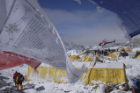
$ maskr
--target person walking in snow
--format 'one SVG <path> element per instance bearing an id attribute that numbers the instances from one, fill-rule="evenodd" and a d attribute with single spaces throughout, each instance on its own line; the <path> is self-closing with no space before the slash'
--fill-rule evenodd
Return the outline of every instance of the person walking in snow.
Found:
<path id="1" fill-rule="evenodd" d="M 22 90 L 21 91 L 23 90 L 23 86 L 22 83 L 24 80 L 24 76 L 22 74 L 18 73 L 18 77 L 17 75 L 16 80 L 17 90 Z M 19 88 L 20 86 L 20 89 Z"/>
<path id="2" fill-rule="evenodd" d="M 135 93 L 140 93 L 140 82 L 138 78 L 137 78 L 134 82 Z"/>
<path id="3" fill-rule="evenodd" d="M 96 56 L 97 51 L 98 50 L 94 50 Z"/>
<path id="4" fill-rule="evenodd" d="M 18 76 L 18 72 L 16 71 L 13 75 L 13 80 L 16 86 L 16 77 Z"/>

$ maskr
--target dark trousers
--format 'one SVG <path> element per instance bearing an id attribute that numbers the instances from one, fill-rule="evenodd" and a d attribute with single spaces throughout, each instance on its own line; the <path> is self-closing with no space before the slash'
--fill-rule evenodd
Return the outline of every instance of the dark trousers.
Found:
<path id="1" fill-rule="evenodd" d="M 140 89 L 136 89 L 135 87 L 135 93 L 140 93 Z"/>

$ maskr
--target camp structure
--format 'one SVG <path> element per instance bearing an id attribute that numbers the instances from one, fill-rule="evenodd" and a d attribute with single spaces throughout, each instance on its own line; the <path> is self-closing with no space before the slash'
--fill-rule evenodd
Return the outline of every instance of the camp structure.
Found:
<path id="1" fill-rule="evenodd" d="M 116 59 L 116 61 L 120 54 L 119 52 L 113 52 L 115 53 L 110 53 L 109 55 L 104 58 L 107 59 Z"/>
<path id="2" fill-rule="evenodd" d="M 96 65 L 95 65 L 93 69 L 93 67 L 89 68 L 89 72 L 88 70 L 86 79 L 85 84 L 89 84 L 91 85 L 95 84 L 96 81 L 99 81 L 109 83 L 115 83 L 119 84 L 123 82 L 126 82 L 126 78 L 125 67 L 123 63 L 101 63 Z"/>
<path id="3" fill-rule="evenodd" d="M 135 58 L 140 59 L 140 54 Z"/>
<path id="4" fill-rule="evenodd" d="M 128 52 L 131 50 L 130 48 L 126 48 L 125 51 Z"/>
<path id="5" fill-rule="evenodd" d="M 100 61 L 100 59 L 98 55 L 95 55 L 96 59 L 95 61 Z"/>
<path id="6" fill-rule="evenodd" d="M 92 62 L 93 60 L 88 56 L 83 55 L 81 59 L 82 59 L 83 62 Z"/>
<path id="7" fill-rule="evenodd" d="M 136 54 L 138 52 L 140 52 L 140 50 L 136 50 Z"/>
<path id="8" fill-rule="evenodd" d="M 118 57 L 114 54 L 112 53 L 108 55 L 108 57 L 115 58 L 116 58 Z"/>
<path id="9" fill-rule="evenodd" d="M 83 55 L 81 59 L 84 61 L 82 62 L 93 62 L 94 60 L 89 56 L 87 56 Z M 95 61 L 100 61 L 99 56 L 97 55 L 95 55 Z"/>
<path id="10" fill-rule="evenodd" d="M 71 55 L 70 57 L 69 55 L 69 58 L 72 62 L 80 59 L 80 57 L 75 55 Z"/>
<path id="11" fill-rule="evenodd" d="M 135 56 L 133 57 L 136 58 L 140 58 L 138 57 L 140 54 L 140 52 L 136 52 Z"/>
<path id="12" fill-rule="evenodd" d="M 92 85 L 96 84 L 95 82 L 99 81 L 107 83 L 113 83 L 120 84 L 126 81 L 126 75 L 124 65 L 123 63 L 99 63 L 94 66 L 92 66 L 94 65 L 90 63 L 92 62 L 72 62 L 74 66 L 80 70 L 83 64 L 85 64 L 88 68 L 88 72 L 83 74 L 81 77 L 81 79 L 76 83 L 80 84 L 84 84 L 83 83 L 87 85 L 87 84 Z M 27 81 L 31 81 L 32 79 L 32 81 L 40 79 L 42 79 L 49 82 L 53 82 L 52 81 L 56 83 L 65 83 L 69 82 L 67 80 L 67 72 L 64 70 L 57 69 L 52 67 L 48 65 L 44 66 L 46 65 L 41 65 L 38 69 L 38 74 L 30 67 L 28 67 L 28 70 L 26 79 Z"/>
<path id="13" fill-rule="evenodd" d="M 119 56 L 125 57 L 128 56 L 128 53 L 124 51 L 121 51 Z"/>

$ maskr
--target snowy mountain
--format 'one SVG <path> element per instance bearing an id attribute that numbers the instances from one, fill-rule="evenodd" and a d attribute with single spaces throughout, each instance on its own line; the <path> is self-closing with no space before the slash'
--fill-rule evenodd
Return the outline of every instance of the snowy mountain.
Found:
<path id="1" fill-rule="evenodd" d="M 140 47 L 140 34 L 132 38 L 131 43 L 131 44 L 133 48 Z M 129 46 L 129 41 L 128 41 L 124 43 L 124 46 Z"/>
<path id="2" fill-rule="evenodd" d="M 134 47 L 136 47 L 140 46 L 140 38 L 134 38 L 133 40 L 132 38 L 132 43 Z"/>
<path id="3" fill-rule="evenodd" d="M 132 47 L 137 48 L 135 47 L 140 47 L 140 38 L 136 38 L 132 39 L 131 43 Z M 129 42 L 128 40 L 125 44 L 124 42 L 124 46 L 129 46 Z"/>

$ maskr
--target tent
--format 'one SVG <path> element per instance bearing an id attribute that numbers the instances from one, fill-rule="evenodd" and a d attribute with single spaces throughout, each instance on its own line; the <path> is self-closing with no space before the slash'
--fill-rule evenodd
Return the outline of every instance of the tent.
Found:
<path id="1" fill-rule="evenodd" d="M 50 82 L 54 81 L 56 83 L 67 83 L 68 82 L 67 79 L 67 74 L 65 70 L 62 70 L 58 69 L 48 66 L 41 66 L 38 68 L 38 72 L 39 71 L 37 75 L 36 71 L 29 66 L 28 69 L 27 76 L 26 77 L 26 81 L 29 81 L 33 80 L 33 81 L 38 79 L 42 79 Z M 66 77 L 65 78 L 65 79 L 62 78 Z"/>
<path id="2" fill-rule="evenodd" d="M 93 60 L 88 56 L 83 55 L 82 58 L 83 61 L 86 62 L 92 62 Z"/>
<path id="3" fill-rule="evenodd" d="M 83 83 L 92 85 L 96 84 L 95 82 L 99 81 L 109 83 L 115 82 L 114 83 L 120 84 L 124 82 L 126 82 L 126 75 L 124 65 L 123 63 L 98 63 L 100 64 L 96 64 L 93 68 L 92 66 L 88 68 L 88 72 L 84 74 L 83 74 L 78 82 L 78 84 L 82 83 L 83 85 Z M 57 69 L 52 67 L 48 65 L 41 65 L 38 69 L 39 73 L 38 74 L 36 73 L 35 72 L 31 67 L 28 67 L 28 71 L 27 73 L 26 80 L 28 81 L 32 80 L 33 81 L 37 79 L 41 79 L 52 82 L 52 81 L 56 83 L 65 83 L 69 82 L 67 80 L 67 72 L 64 70 Z M 81 69 L 80 67 L 84 64 L 87 66 L 89 66 L 90 62 L 73 62 L 73 64 L 76 68 Z"/>
<path id="4" fill-rule="evenodd" d="M 130 48 L 126 48 L 125 51 L 128 52 L 131 50 Z"/>
<path id="5" fill-rule="evenodd" d="M 118 60 L 119 55 L 120 57 L 120 53 L 119 52 L 116 52 L 112 53 L 105 57 L 104 59 L 108 59 L 116 61 L 117 60 Z"/>
<path id="6" fill-rule="evenodd" d="M 140 52 L 139 50 L 136 50 L 136 52 Z"/>
<path id="7" fill-rule="evenodd" d="M 140 54 L 135 58 L 140 59 Z"/>
<path id="8" fill-rule="evenodd" d="M 85 60 L 87 56 L 83 55 L 81 59 L 84 60 Z"/>
<path id="9" fill-rule="evenodd" d="M 69 60 L 70 58 L 72 62 L 73 61 L 80 59 L 80 57 L 75 55 L 71 55 L 73 56 L 69 56 Z"/>
<path id="10" fill-rule="evenodd" d="M 137 58 L 138 55 L 140 55 L 140 52 L 136 52 L 135 56 L 133 57 L 136 58 Z"/>
<path id="11" fill-rule="evenodd" d="M 99 56 L 97 55 L 95 55 L 96 59 L 95 61 L 100 61 Z"/>
<path id="12" fill-rule="evenodd" d="M 28 66 L 28 69 L 26 77 L 26 81 L 30 81 L 43 80 L 50 82 L 54 82 L 59 84 L 60 83 L 68 83 L 67 72 L 66 70 L 63 70 L 55 68 L 47 64 L 42 63 L 40 66 L 41 67 L 38 67 L 37 71 L 32 68 L 33 67 Z M 81 77 L 80 81 L 82 79 L 83 79 L 84 74 L 86 74 L 85 72 Z M 78 62 L 79 63 L 84 63 L 82 62 Z M 72 62 L 72 63 L 76 63 L 76 62 Z M 76 66 L 77 68 L 77 65 L 73 65 Z M 88 62 L 83 62 L 86 63 Z M 79 70 L 81 69 L 80 67 Z"/>
<path id="13" fill-rule="evenodd" d="M 123 63 L 102 63 L 95 65 L 94 68 L 89 68 L 89 72 L 88 70 L 86 79 L 85 84 L 93 85 L 96 84 L 97 80 L 98 81 L 109 83 L 113 82 L 114 83 L 120 84 L 124 82 L 126 82 L 126 78 L 125 67 Z"/>
<path id="14" fill-rule="evenodd" d="M 94 60 L 92 59 L 88 56 L 84 56 L 86 55 L 82 56 L 82 58 L 84 61 L 85 62 L 90 62 Z M 95 59 L 96 57 L 95 61 L 100 61 L 99 56 L 97 55 L 95 55 Z"/>
<path id="15" fill-rule="evenodd" d="M 124 51 L 122 51 L 121 50 L 120 55 L 124 57 L 128 56 L 128 53 Z"/>
<path id="16" fill-rule="evenodd" d="M 114 54 L 112 53 L 108 55 L 108 57 L 115 58 L 116 58 L 118 57 Z"/>
<path id="17" fill-rule="evenodd" d="M 88 55 L 84 61 L 85 62 L 92 62 L 93 61 Z"/>

